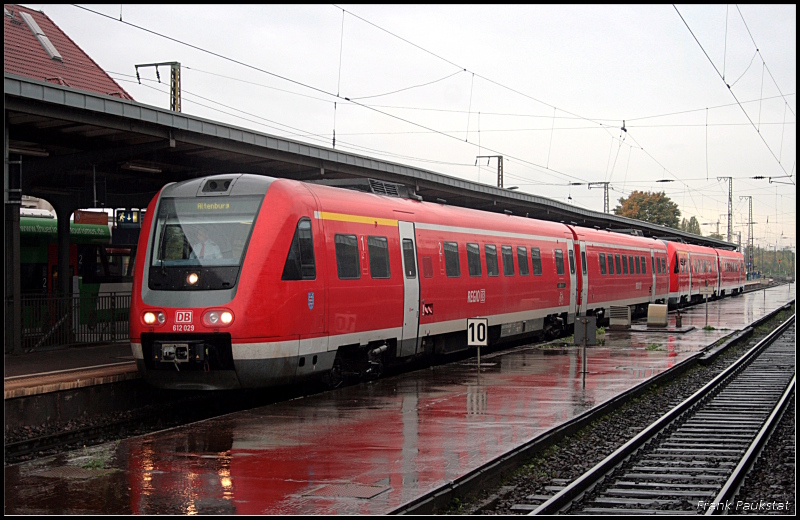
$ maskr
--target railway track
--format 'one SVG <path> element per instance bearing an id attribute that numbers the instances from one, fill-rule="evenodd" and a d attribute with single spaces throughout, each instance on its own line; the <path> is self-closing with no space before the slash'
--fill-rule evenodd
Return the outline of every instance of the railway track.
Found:
<path id="1" fill-rule="evenodd" d="M 588 514 L 722 513 L 734 510 L 736 505 L 732 500 L 747 471 L 753 464 L 794 390 L 795 380 L 795 320 L 793 316 L 712 381 L 583 475 L 562 489 L 535 509 L 533 514 L 575 513 Z"/>

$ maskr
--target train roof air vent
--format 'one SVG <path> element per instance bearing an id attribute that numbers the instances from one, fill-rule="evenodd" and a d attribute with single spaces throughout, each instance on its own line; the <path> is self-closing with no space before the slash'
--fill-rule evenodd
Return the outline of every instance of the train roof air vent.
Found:
<path id="1" fill-rule="evenodd" d="M 406 186 L 401 184 L 372 179 L 355 178 L 357 179 L 330 179 L 311 181 L 312 183 L 360 191 L 399 198 L 413 198 L 420 199 Z"/>
<path id="2" fill-rule="evenodd" d="M 368 179 L 372 192 L 386 195 L 396 197 L 400 197 L 399 190 L 405 187 L 398 184 L 381 181 L 373 179 Z"/>

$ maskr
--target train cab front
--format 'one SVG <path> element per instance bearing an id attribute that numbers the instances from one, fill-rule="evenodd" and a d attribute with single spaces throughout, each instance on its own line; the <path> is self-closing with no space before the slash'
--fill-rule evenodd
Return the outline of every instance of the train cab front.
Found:
<path id="1" fill-rule="evenodd" d="M 142 264 L 136 266 L 130 319 L 132 349 L 140 371 L 147 382 L 157 387 L 184 390 L 212 390 L 241 388 L 232 353 L 232 344 L 238 325 L 236 316 L 244 314 L 236 297 L 246 252 L 258 213 L 271 179 L 242 175 L 225 175 L 183 182 L 165 187 L 150 206 L 144 226 L 149 231 L 140 238 L 140 251 L 146 251 Z"/>

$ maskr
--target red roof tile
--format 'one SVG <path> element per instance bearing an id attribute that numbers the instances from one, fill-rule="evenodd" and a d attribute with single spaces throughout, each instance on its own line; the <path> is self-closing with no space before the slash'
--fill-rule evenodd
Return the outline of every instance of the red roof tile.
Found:
<path id="1" fill-rule="evenodd" d="M 70 38 L 43 13 L 14 4 L 4 4 L 5 11 L 12 15 L 4 14 L 4 72 L 83 90 L 133 100 L 131 96 L 98 65 Z M 62 60 L 52 59 L 19 13 L 29 13 L 61 56 Z"/>

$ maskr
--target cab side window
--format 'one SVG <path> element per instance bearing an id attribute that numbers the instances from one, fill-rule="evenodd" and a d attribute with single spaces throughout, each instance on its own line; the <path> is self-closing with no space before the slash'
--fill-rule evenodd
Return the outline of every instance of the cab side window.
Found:
<path id="1" fill-rule="evenodd" d="M 287 257 L 281 280 L 314 280 L 316 277 L 315 258 L 314 253 L 312 232 L 310 219 L 304 217 L 298 223 Z"/>

